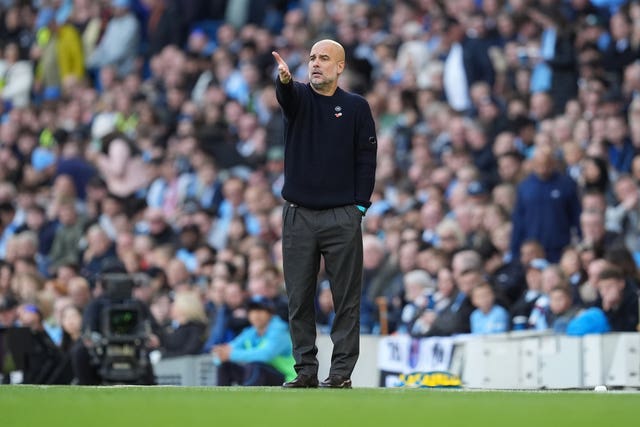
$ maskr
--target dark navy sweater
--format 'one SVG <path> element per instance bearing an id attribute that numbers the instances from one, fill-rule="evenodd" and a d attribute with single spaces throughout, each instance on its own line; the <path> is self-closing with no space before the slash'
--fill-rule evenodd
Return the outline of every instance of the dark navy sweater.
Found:
<path id="1" fill-rule="evenodd" d="M 547 180 L 541 180 L 537 175 L 532 173 L 520 183 L 517 192 L 516 204 L 512 215 L 513 227 L 511 243 L 512 254 L 517 260 L 519 256 L 520 246 L 525 240 L 534 239 L 542 244 L 546 252 L 547 259 L 552 262 L 557 262 L 564 247 L 571 243 L 572 231 L 580 235 L 579 220 L 581 209 L 575 184 L 571 178 L 563 174 L 555 173 Z"/>
<path id="2" fill-rule="evenodd" d="M 377 141 L 374 122 L 369 105 L 363 97 L 338 88 L 332 96 L 325 96 L 315 93 L 310 85 L 293 81 L 284 85 L 276 77 L 276 94 L 284 115 L 285 131 L 285 180 L 282 195 L 285 200 L 311 209 L 325 209 L 354 204 L 369 207 L 375 179 Z"/>

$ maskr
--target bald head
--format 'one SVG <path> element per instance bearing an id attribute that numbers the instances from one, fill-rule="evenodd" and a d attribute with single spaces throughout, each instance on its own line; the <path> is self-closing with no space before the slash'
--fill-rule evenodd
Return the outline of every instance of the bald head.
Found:
<path id="1" fill-rule="evenodd" d="M 553 174 L 555 167 L 555 161 L 554 156 L 552 150 L 547 147 L 536 147 L 533 157 L 531 160 L 534 173 L 542 180 L 547 180 Z"/>
<path id="2" fill-rule="evenodd" d="M 332 51 L 334 59 L 337 61 L 345 61 L 345 51 L 342 45 L 334 40 L 329 39 L 325 39 L 317 42 L 312 46 L 311 53 L 316 49 L 327 49 Z"/>
<path id="3" fill-rule="evenodd" d="M 340 75 L 344 70 L 345 64 L 345 52 L 343 47 L 337 42 L 329 39 L 325 39 L 314 44 L 311 50 L 309 58 L 309 81 L 314 91 L 322 95 L 329 96 L 333 95 L 338 85 L 338 79 Z"/>

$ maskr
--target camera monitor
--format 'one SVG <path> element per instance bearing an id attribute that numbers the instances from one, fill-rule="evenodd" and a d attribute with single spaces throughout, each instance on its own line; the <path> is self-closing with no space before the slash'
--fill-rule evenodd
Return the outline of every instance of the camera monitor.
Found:
<path id="1" fill-rule="evenodd" d="M 139 321 L 138 316 L 138 310 L 123 308 L 120 309 L 116 308 L 110 311 L 109 320 L 109 329 L 113 335 L 135 335 Z"/>

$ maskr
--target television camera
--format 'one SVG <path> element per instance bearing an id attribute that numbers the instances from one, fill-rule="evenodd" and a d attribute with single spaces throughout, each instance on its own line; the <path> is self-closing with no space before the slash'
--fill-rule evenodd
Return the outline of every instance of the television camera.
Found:
<path id="1" fill-rule="evenodd" d="M 133 275 L 122 273 L 108 273 L 100 277 L 104 291 L 101 306 L 98 311 L 98 330 L 89 331 L 84 340 L 90 355 L 92 364 L 96 369 L 99 376 L 104 384 L 149 384 L 153 378 L 153 374 L 146 345 L 146 341 L 151 334 L 151 326 L 148 311 L 144 310 L 142 302 L 132 299 L 132 291 L 135 286 L 148 279 L 145 275 Z"/>

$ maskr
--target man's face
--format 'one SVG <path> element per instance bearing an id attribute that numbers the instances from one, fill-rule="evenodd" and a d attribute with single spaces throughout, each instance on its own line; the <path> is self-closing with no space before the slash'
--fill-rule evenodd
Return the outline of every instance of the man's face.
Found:
<path id="1" fill-rule="evenodd" d="M 583 238 L 585 242 L 592 243 L 596 243 L 600 241 L 604 236 L 605 232 L 604 222 L 602 217 L 597 215 L 585 215 L 581 220 L 581 227 L 583 234 Z"/>
<path id="2" fill-rule="evenodd" d="M 60 222 L 64 225 L 70 225 L 74 224 L 77 218 L 77 214 L 74 206 L 70 205 L 64 205 L 59 208 L 59 215 L 58 217 Z"/>
<path id="3" fill-rule="evenodd" d="M 532 163 L 533 169 L 536 174 L 542 180 L 547 180 L 552 175 L 553 171 L 553 160 L 551 157 L 543 155 L 539 155 L 532 158 Z"/>
<path id="4" fill-rule="evenodd" d="M 608 308 L 616 306 L 620 301 L 622 297 L 622 292 L 624 288 L 624 281 L 612 278 L 610 279 L 600 280 L 598 283 L 598 290 L 602 299 L 603 308 Z"/>
<path id="5" fill-rule="evenodd" d="M 498 171 L 501 178 L 505 181 L 510 182 L 516 179 L 516 177 L 520 170 L 520 162 L 512 157 L 506 156 L 498 159 Z"/>
<path id="6" fill-rule="evenodd" d="M 322 41 L 315 44 L 312 48 L 309 58 L 309 80 L 313 88 L 317 90 L 322 90 L 335 84 L 339 76 L 343 71 L 345 66 L 344 57 L 338 46 L 326 41 Z"/>
<path id="7" fill-rule="evenodd" d="M 460 291 L 466 295 L 470 295 L 477 284 L 482 283 L 482 277 L 480 273 L 475 271 L 471 271 L 469 272 L 465 272 L 461 274 L 457 282 L 458 288 Z"/>

